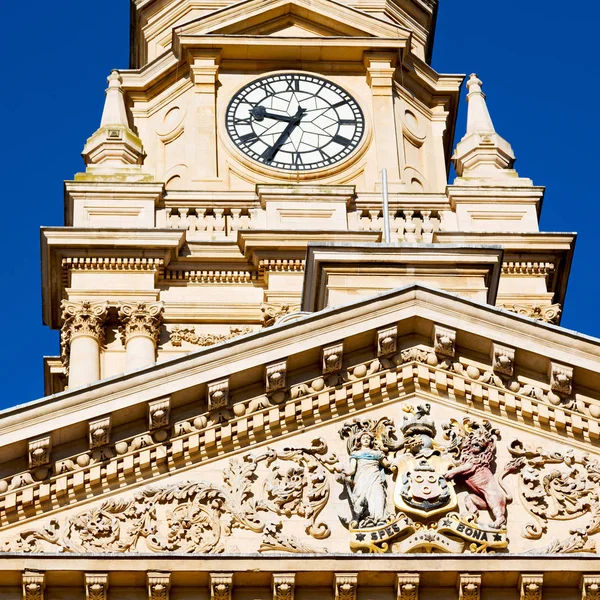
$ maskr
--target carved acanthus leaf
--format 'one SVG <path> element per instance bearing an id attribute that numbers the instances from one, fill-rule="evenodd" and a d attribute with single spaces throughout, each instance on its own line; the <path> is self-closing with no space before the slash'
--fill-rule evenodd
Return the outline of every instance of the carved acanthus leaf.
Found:
<path id="1" fill-rule="evenodd" d="M 397 600 L 418 600 L 419 596 L 419 587 L 420 577 L 418 573 L 399 573 L 396 580 L 397 586 Z"/>
<path id="2" fill-rule="evenodd" d="M 150 431 L 156 431 L 154 430 L 165 428 L 169 426 L 170 418 L 170 398 L 163 398 L 148 403 L 148 426 Z"/>
<path id="3" fill-rule="evenodd" d="M 212 382 L 207 385 L 207 397 L 208 411 L 210 412 L 225 409 L 229 406 L 229 378 L 225 378 Z"/>
<path id="4" fill-rule="evenodd" d="M 265 385 L 266 393 L 269 394 L 285 389 L 286 385 L 286 381 L 287 367 L 285 360 L 265 366 Z"/>
<path id="5" fill-rule="evenodd" d="M 147 302 L 133 302 L 131 303 L 121 303 L 118 307 L 118 316 L 122 324 L 120 330 L 125 345 L 131 337 L 142 336 L 151 338 L 155 343 L 158 342 L 164 309 L 164 302 L 158 302 L 153 303 Z"/>
<path id="6" fill-rule="evenodd" d="M 558 323 L 562 310 L 561 304 L 546 305 L 544 306 L 536 305 L 506 304 L 502 307 L 512 312 L 531 318 L 549 323 Z"/>
<path id="7" fill-rule="evenodd" d="M 216 334 L 212 333 L 202 334 L 198 334 L 194 328 L 185 328 L 175 325 L 170 332 L 170 341 L 173 347 L 181 347 L 183 341 L 203 347 L 207 347 L 233 339 L 237 337 L 250 333 L 254 330 L 249 327 L 236 328 L 231 326 L 228 334 Z"/>
<path id="8" fill-rule="evenodd" d="M 572 392 L 573 368 L 569 366 L 553 362 L 550 362 L 549 367 L 549 374 L 551 390 L 557 394 L 564 396 L 570 396 Z"/>
<path id="9" fill-rule="evenodd" d="M 272 578 L 273 600 L 294 600 L 295 574 L 293 573 L 273 573 Z"/>
<path id="10" fill-rule="evenodd" d="M 493 343 L 491 349 L 491 356 L 493 372 L 503 377 L 513 377 L 514 373 L 515 349 L 498 343 Z"/>
<path id="11" fill-rule="evenodd" d="M 44 436 L 29 441 L 28 448 L 29 468 L 34 469 L 49 465 L 51 461 L 51 453 L 52 445 L 50 436 Z"/>
<path id="12" fill-rule="evenodd" d="M 169 600 L 169 595 L 171 583 L 171 574 L 163 572 L 148 572 L 147 575 L 148 600 Z"/>
<path id="13" fill-rule="evenodd" d="M 358 573 L 349 573 L 337 574 L 334 575 L 334 582 L 335 600 L 356 600 L 357 595 Z"/>
<path id="14" fill-rule="evenodd" d="M 378 357 L 391 355 L 396 353 L 397 347 L 397 342 L 398 334 L 397 327 L 391 327 L 393 328 L 388 328 L 377 331 L 377 355 Z"/>
<path id="15" fill-rule="evenodd" d="M 23 600 L 44 600 L 45 582 L 45 575 L 43 572 L 31 571 L 28 570 L 23 572 L 22 577 L 22 588 Z"/>
<path id="16" fill-rule="evenodd" d="M 324 375 L 338 372 L 342 369 L 343 357 L 343 342 L 337 344 L 331 345 L 323 348 L 322 353 L 322 371 Z"/>
<path id="17" fill-rule="evenodd" d="M 316 554 L 323 553 L 327 553 L 326 549 L 317 548 L 299 541 L 297 537 L 287 535 L 282 532 L 282 523 L 272 523 L 267 525 L 264 530 L 260 546 L 258 550 L 261 553 L 273 551 L 276 552 L 307 553 Z"/>
<path id="18" fill-rule="evenodd" d="M 86 596 L 86 600 L 108 600 L 108 589 L 109 583 L 108 578 L 108 574 L 104 573 L 86 573 L 84 576 Z"/>
<path id="19" fill-rule="evenodd" d="M 480 600 L 481 594 L 481 575 L 465 574 L 460 574 L 458 582 L 459 600 Z"/>
<path id="20" fill-rule="evenodd" d="M 581 600 L 600 600 L 600 575 L 598 574 L 591 575 L 583 574 L 581 580 Z"/>
<path id="21" fill-rule="evenodd" d="M 231 600 L 232 596 L 233 578 L 233 573 L 221 573 L 215 574 L 211 573 L 209 576 L 209 582 L 211 596 L 211 600 Z"/>
<path id="22" fill-rule="evenodd" d="M 453 358 L 455 355 L 456 331 L 452 329 L 438 325 L 434 325 L 434 332 L 433 340 L 434 348 L 434 352 L 441 356 Z"/>
<path id="23" fill-rule="evenodd" d="M 108 415 L 89 422 L 88 427 L 89 446 L 91 450 L 103 447 L 110 444 L 111 428 L 111 416 Z"/>
<path id="24" fill-rule="evenodd" d="M 542 600 L 543 574 L 524 574 L 520 576 L 519 584 L 520 600 Z"/>

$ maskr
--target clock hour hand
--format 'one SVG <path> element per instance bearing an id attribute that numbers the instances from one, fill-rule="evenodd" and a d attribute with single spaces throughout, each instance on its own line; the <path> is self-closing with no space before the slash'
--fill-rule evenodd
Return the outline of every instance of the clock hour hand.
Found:
<path id="1" fill-rule="evenodd" d="M 299 107 L 296 113 L 291 119 L 289 123 L 273 146 L 267 149 L 262 156 L 267 163 L 271 162 L 279 150 L 286 142 L 292 132 L 299 123 L 307 111 L 303 108 Z"/>
<path id="2" fill-rule="evenodd" d="M 291 123 L 296 119 L 296 115 L 288 116 L 290 115 L 282 115 L 269 112 L 264 106 L 255 106 L 249 111 L 256 121 L 261 121 L 266 118 Z"/>

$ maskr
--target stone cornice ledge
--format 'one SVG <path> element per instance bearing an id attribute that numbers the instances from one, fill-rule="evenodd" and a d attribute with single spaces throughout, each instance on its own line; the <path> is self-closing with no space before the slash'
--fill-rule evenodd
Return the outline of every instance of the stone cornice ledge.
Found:
<path id="1" fill-rule="evenodd" d="M 47 432 L 48 418 L 78 412 L 78 419 L 84 421 L 109 412 L 149 401 L 159 394 L 166 395 L 183 388 L 217 379 L 225 366 L 230 373 L 242 369 L 259 353 L 263 364 L 287 357 L 291 329 L 295 330 L 296 352 L 338 341 L 342 330 L 342 337 L 349 337 L 366 330 L 387 326 L 391 323 L 417 316 L 460 330 L 464 328 L 466 315 L 470 320 L 470 328 L 478 327 L 478 335 L 509 345 L 518 337 L 520 348 L 545 356 L 552 360 L 600 373 L 600 340 L 487 305 L 419 284 L 414 284 L 352 304 L 324 310 L 292 323 L 269 328 L 133 372 L 106 379 L 82 388 L 72 390 L 0 411 L 0 447 Z"/>

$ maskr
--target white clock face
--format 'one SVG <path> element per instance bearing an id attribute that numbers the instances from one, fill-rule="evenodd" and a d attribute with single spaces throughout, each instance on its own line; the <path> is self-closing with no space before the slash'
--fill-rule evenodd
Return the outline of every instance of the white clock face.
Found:
<path id="1" fill-rule="evenodd" d="M 284 73 L 270 76 L 257 80 L 247 85 L 233 97 L 227 109 L 226 124 L 230 137 L 239 149 L 252 159 L 268 166 L 289 171 L 308 171 L 332 165 L 344 159 L 357 147 L 364 133 L 364 116 L 356 101 L 345 91 L 334 83 L 311 75 L 296 73 Z"/>

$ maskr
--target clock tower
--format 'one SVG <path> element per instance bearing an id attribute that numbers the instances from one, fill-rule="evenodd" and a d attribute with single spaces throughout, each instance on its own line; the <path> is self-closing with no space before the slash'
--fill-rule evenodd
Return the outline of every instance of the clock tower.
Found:
<path id="1" fill-rule="evenodd" d="M 600 341 L 559 327 L 576 234 L 539 231 L 539 217 L 544 189 L 516 172 L 513 148 L 496 130 L 478 77 L 437 73 L 430 64 L 437 0 L 131 0 L 131 68 L 111 71 L 99 126 L 84 144 L 82 171 L 65 183 L 65 226 L 41 228 L 43 322 L 61 332 L 60 356 L 45 358 L 45 398 L 0 413 L 0 598 L 11 600 L 117 600 L 362 600 L 598 599 L 600 580 L 596 558 L 600 532 Z M 459 97 L 468 102 L 467 121 L 454 141 Z M 457 176 L 447 183 L 451 164 Z"/>

